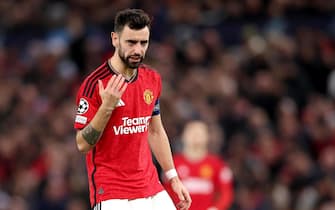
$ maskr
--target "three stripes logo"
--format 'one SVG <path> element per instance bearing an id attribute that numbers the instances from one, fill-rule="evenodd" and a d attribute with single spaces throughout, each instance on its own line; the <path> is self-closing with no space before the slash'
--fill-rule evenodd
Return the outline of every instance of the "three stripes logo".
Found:
<path id="1" fill-rule="evenodd" d="M 119 99 L 119 100 L 116 106 L 117 107 L 125 106 L 125 103 L 121 100 L 123 99 Z"/>

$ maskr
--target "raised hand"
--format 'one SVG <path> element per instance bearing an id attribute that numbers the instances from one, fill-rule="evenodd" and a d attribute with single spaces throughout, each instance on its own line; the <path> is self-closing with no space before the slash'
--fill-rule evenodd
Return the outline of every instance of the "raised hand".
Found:
<path id="1" fill-rule="evenodd" d="M 102 106 L 103 106 L 107 109 L 112 111 L 114 109 L 122 95 L 125 91 L 127 87 L 128 83 L 126 82 L 124 77 L 120 74 L 116 76 L 115 73 L 110 79 L 104 89 L 103 84 L 101 80 L 98 81 L 99 87 L 99 94 L 101 98 L 102 102 Z"/>

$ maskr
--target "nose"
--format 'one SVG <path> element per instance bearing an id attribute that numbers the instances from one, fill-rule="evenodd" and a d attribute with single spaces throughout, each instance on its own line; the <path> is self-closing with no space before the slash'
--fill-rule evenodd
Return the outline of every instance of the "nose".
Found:
<path id="1" fill-rule="evenodd" d="M 136 42 L 136 46 L 135 44 L 133 50 L 134 54 L 138 55 L 142 55 L 144 50 L 144 47 L 138 42 L 137 44 Z"/>

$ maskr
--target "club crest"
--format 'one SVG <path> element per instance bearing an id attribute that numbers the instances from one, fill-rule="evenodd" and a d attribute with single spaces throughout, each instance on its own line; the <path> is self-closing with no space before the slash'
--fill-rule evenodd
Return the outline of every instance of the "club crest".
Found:
<path id="1" fill-rule="evenodd" d="M 147 89 L 146 89 L 143 94 L 143 97 L 146 104 L 150 105 L 152 102 L 154 98 L 153 93 L 151 90 Z"/>
<path id="2" fill-rule="evenodd" d="M 201 166 L 200 169 L 200 176 L 203 178 L 209 179 L 213 176 L 214 172 L 212 167 L 210 166 L 211 165 L 205 164 Z"/>

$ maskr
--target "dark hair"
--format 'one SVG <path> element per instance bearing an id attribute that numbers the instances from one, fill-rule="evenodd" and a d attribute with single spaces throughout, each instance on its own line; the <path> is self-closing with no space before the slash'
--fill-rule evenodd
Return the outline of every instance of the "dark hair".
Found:
<path id="1" fill-rule="evenodd" d="M 143 28 L 147 26 L 149 29 L 151 24 L 151 20 L 147 13 L 140 9 L 124 9 L 126 10 L 119 11 L 116 15 L 114 23 L 114 31 L 117 32 L 121 32 L 125 26 L 127 26 L 131 29 L 138 30 Z"/>

